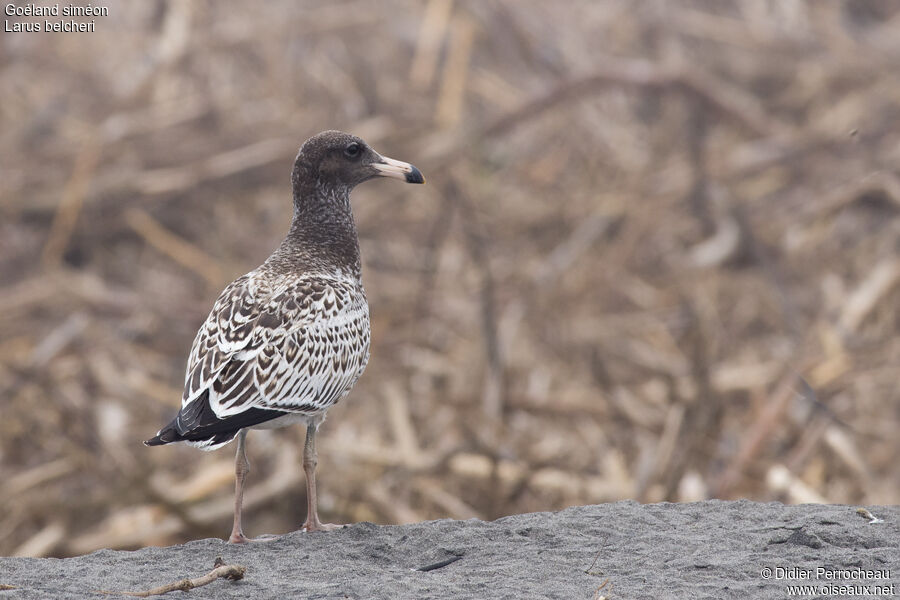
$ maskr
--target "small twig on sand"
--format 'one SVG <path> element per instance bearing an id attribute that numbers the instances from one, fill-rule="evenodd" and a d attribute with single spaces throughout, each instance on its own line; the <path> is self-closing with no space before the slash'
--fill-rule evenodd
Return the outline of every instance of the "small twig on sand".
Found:
<path id="1" fill-rule="evenodd" d="M 220 578 L 232 580 L 238 580 L 243 579 L 246 569 L 243 565 L 225 565 L 221 557 L 217 557 L 214 569 L 205 575 L 192 579 L 184 579 L 144 591 L 102 591 L 100 593 L 141 597 L 146 597 L 165 594 L 174 591 L 186 591 L 209 584 Z"/>
<path id="2" fill-rule="evenodd" d="M 589 568 L 585 570 L 585 573 L 591 575 L 595 575 L 599 573 L 593 573 L 593 569 L 603 551 L 602 548 L 597 554 Z"/>
<path id="3" fill-rule="evenodd" d="M 607 596 L 603 595 L 600 595 L 601 590 L 609 584 L 609 577 L 603 581 L 603 582 L 595 591 L 594 595 L 593 600 L 606 600 Z"/>
<path id="4" fill-rule="evenodd" d="M 0 584 L 0 591 L 11 590 L 18 589 L 14 586 L 6 584 Z"/>
<path id="5" fill-rule="evenodd" d="M 425 566 L 414 569 L 413 570 L 421 572 L 427 572 L 445 567 L 463 558 L 463 554 L 456 554 L 444 560 Z"/>

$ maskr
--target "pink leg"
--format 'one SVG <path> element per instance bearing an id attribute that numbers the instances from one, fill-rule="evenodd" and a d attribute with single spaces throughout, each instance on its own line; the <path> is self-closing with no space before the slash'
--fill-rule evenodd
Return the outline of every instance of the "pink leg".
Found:
<path id="1" fill-rule="evenodd" d="M 307 428 L 306 441 L 304 446 L 303 465 L 306 477 L 308 504 L 308 515 L 306 521 L 302 526 L 301 530 L 309 532 L 316 531 L 327 531 L 342 527 L 339 525 L 321 523 L 317 511 L 317 497 L 315 472 L 317 464 L 317 454 L 315 446 L 315 437 L 317 430 L 318 424 L 309 424 Z"/>
<path id="2" fill-rule="evenodd" d="M 237 436 L 237 446 L 235 462 L 235 490 L 234 513 L 233 529 L 229 538 L 229 543 L 243 543 L 250 540 L 244 536 L 242 530 L 241 519 L 244 481 L 246 476 L 250 471 L 250 466 L 245 451 L 245 441 L 247 430 L 241 430 Z"/>

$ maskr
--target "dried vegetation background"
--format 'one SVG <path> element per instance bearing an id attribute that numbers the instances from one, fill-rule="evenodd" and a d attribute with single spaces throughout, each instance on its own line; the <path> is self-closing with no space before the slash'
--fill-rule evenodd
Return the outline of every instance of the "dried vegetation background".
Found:
<path id="1" fill-rule="evenodd" d="M 147 448 L 140 444 L 175 414 L 191 339 L 223 285 L 263 261 L 287 230 L 290 213 L 289 169 L 303 139 L 327 127 L 356 132 L 385 154 L 416 163 L 429 179 L 423 188 L 386 181 L 364 185 L 353 195 L 373 320 L 373 360 L 354 392 L 329 415 L 320 438 L 321 509 L 328 520 L 395 523 L 442 517 L 479 518 L 629 498 L 647 502 L 742 497 L 793 502 L 899 503 L 900 225 L 900 10 L 895 2 L 788 1 L 564 2 L 284 2 L 114 2 L 94 34 L 3 34 L 0 85 L 0 554 L 64 555 L 225 535 L 231 519 L 232 449 L 206 454 L 187 447 Z M 245 528 L 251 534 L 293 530 L 303 520 L 305 507 L 299 454 L 303 428 L 252 433 Z"/>

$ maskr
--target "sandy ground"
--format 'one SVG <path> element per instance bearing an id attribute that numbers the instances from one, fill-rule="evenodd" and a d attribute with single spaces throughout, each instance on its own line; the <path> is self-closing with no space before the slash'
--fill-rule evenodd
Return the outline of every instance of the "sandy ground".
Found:
<path id="1" fill-rule="evenodd" d="M 609 580 L 598 594 L 611 598 L 788 598 L 793 585 L 812 585 L 816 589 L 796 590 L 793 595 L 813 598 L 900 597 L 900 507 L 868 507 L 883 522 L 871 523 L 850 506 L 708 501 L 699 503 L 643 505 L 633 502 L 571 508 L 560 512 L 515 515 L 492 522 L 443 520 L 402 526 L 380 526 L 362 522 L 330 533 L 291 533 L 266 543 L 234 546 L 217 539 L 198 540 L 185 545 L 128 552 L 104 550 L 71 559 L 0 558 L 0 583 L 17 587 L 0 593 L 0 598 L 108 598 L 95 590 L 142 590 L 211 571 L 216 557 L 246 566 L 246 577 L 237 583 L 223 580 L 186 592 L 173 592 L 164 597 L 197 599 L 204 598 L 534 598 L 593 599 L 600 585 Z M 450 563 L 424 572 L 416 569 Z M 858 586 L 842 590 L 825 586 Z"/>

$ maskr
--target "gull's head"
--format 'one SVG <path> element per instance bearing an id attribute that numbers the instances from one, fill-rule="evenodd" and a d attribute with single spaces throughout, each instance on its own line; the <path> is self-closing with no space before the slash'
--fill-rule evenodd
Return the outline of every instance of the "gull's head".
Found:
<path id="1" fill-rule="evenodd" d="M 325 131 L 312 137 L 302 145 L 295 161 L 293 176 L 295 188 L 299 186 L 304 187 L 309 185 L 351 189 L 360 183 L 376 177 L 388 177 L 402 180 L 408 183 L 424 183 L 425 179 L 419 170 L 409 163 L 382 156 L 359 137 L 339 131 Z"/>

